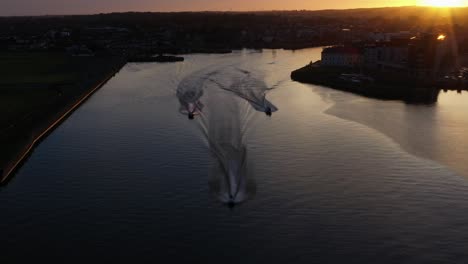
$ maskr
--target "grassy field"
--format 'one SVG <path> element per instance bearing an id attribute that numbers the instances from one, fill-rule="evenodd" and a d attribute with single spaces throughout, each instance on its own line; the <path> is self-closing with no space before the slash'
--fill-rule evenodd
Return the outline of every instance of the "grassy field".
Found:
<path id="1" fill-rule="evenodd" d="M 60 82 L 65 82 L 74 80 L 76 72 L 70 72 L 70 62 L 78 60 L 73 57 L 71 57 L 64 53 L 58 52 L 0 52 L 0 68 L 3 77 L 0 80 L 0 85 L 23 83 L 41 83 L 48 84 Z M 89 60 L 87 57 L 85 60 Z"/>
<path id="2" fill-rule="evenodd" d="M 59 53 L 6 53 L 0 53 L 0 72 L 2 72 L 2 78 L 0 78 L 0 131 L 9 126 L 16 120 L 39 108 L 50 100 L 54 100 L 58 93 L 52 87 L 67 83 L 73 83 L 77 78 L 77 74 L 72 71 L 67 71 L 67 55 Z"/>
<path id="3" fill-rule="evenodd" d="M 59 52 L 0 52 L 0 72 L 2 72 L 0 80 L 0 169 L 16 158 L 18 151 L 40 131 L 85 93 L 123 65 L 123 60 L 119 58 L 106 56 L 84 57 L 75 57 Z"/>

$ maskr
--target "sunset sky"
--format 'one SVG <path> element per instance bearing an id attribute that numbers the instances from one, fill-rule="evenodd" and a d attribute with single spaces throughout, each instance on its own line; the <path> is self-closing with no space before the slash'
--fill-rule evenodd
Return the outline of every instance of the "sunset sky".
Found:
<path id="1" fill-rule="evenodd" d="M 417 5 L 456 6 L 463 6 L 468 5 L 468 0 L 330 0 L 326 1 L 306 0 L 0 0 L 0 16 L 19 15 L 73 14 L 86 14 L 112 12 L 137 11 L 220 11 L 231 10 L 236 11 L 259 10 L 288 10 L 307 9 L 311 10 L 326 9 L 341 9 L 367 7 L 400 6 Z"/>

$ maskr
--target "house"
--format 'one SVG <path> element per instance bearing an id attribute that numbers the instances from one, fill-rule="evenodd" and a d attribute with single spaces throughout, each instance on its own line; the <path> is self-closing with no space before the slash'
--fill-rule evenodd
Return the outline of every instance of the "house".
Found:
<path id="1" fill-rule="evenodd" d="M 408 53 L 408 47 L 410 38 L 405 39 L 396 39 L 383 43 L 377 47 L 377 67 L 382 70 L 399 71 L 407 71 Z"/>
<path id="2" fill-rule="evenodd" d="M 435 77 L 447 67 L 450 61 L 446 61 L 450 51 L 449 39 L 447 39 L 445 35 L 433 34 L 425 34 L 417 38 L 412 39 L 409 45 L 408 63 L 413 74 L 420 78 Z"/>
<path id="3" fill-rule="evenodd" d="M 398 32 L 374 32 L 368 33 L 367 37 L 370 41 L 377 42 L 388 42 L 397 39 L 408 39 L 412 37 L 414 35 L 409 31 L 402 31 Z"/>
<path id="4" fill-rule="evenodd" d="M 362 57 L 361 53 L 358 48 L 351 47 L 337 46 L 326 48 L 322 51 L 322 55 L 321 64 L 323 66 L 346 67 L 352 67 L 359 66 L 362 61 Z"/>

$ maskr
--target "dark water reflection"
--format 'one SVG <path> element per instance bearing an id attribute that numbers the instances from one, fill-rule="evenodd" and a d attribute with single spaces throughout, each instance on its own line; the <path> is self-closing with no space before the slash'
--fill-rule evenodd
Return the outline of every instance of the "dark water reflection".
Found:
<path id="1" fill-rule="evenodd" d="M 320 48 L 293 52 L 286 51 L 240 52 L 224 55 L 190 55 L 183 64 L 129 64 L 114 78 L 45 140 L 9 184 L 0 189 L 0 223 L 2 260 L 12 263 L 11 259 L 25 262 L 33 257 L 70 262 L 86 262 L 90 260 L 134 262 L 142 258 L 155 262 L 294 263 L 468 263 L 468 180 L 462 167 L 466 160 L 467 141 L 466 94 L 441 93 L 437 104 L 430 106 L 415 106 L 397 102 L 376 101 L 324 88 L 289 81 L 290 72 L 320 55 Z M 276 87 L 265 95 L 279 110 L 270 117 L 255 110 L 247 100 L 208 81 L 199 100 L 204 106 L 200 115 L 191 120 L 179 113 L 178 87 L 183 78 L 213 65 L 258 70 L 266 87 Z M 234 161 L 242 180 L 247 200 L 233 210 L 228 209 L 218 201 L 233 191 L 228 187 L 230 162 Z M 232 77 L 221 74 L 222 81 Z"/>

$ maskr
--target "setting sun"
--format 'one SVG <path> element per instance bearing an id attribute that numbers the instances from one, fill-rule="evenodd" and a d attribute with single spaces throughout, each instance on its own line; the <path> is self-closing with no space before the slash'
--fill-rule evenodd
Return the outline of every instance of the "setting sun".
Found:
<path id="1" fill-rule="evenodd" d="M 468 1 L 464 0 L 420 0 L 420 5 L 426 6 L 443 7 L 457 7 L 466 6 L 468 3 Z"/>

